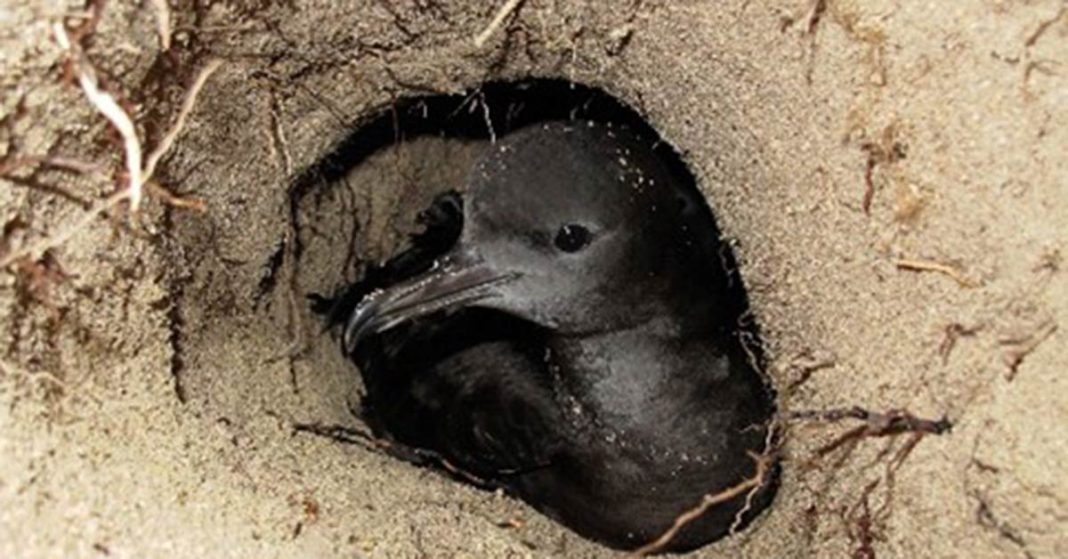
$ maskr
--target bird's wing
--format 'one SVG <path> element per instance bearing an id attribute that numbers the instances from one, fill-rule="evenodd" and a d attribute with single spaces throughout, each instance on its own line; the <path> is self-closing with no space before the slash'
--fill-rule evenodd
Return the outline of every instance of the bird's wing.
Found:
<path id="1" fill-rule="evenodd" d="M 465 472 L 507 486 L 509 477 L 547 466 L 556 446 L 560 418 L 543 363 L 529 343 L 531 337 L 507 332 L 510 328 L 526 328 L 517 325 L 485 323 L 510 320 L 479 314 L 477 317 L 458 316 L 445 320 L 450 324 L 416 325 L 432 332 L 405 332 L 403 346 L 381 352 L 380 347 L 362 348 L 360 353 L 368 356 L 361 365 L 368 391 L 368 415 L 373 427 L 405 446 L 430 452 Z M 393 343 L 391 331 L 371 343 L 387 345 Z"/>

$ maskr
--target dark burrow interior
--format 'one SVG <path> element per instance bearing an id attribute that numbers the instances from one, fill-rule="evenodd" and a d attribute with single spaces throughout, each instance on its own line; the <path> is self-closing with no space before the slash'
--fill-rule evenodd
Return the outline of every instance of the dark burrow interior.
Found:
<path id="1" fill-rule="evenodd" d="M 438 194 L 451 190 L 463 191 L 467 174 L 485 148 L 508 133 L 533 124 L 551 121 L 593 121 L 627 126 L 647 138 L 661 138 L 637 113 L 602 91 L 557 79 L 516 82 L 493 82 L 465 94 L 418 97 L 400 100 L 383 112 L 370 118 L 331 152 L 301 174 L 289 189 L 293 232 L 293 283 L 296 292 L 309 296 L 304 309 L 311 308 L 317 296 L 333 297 L 405 246 L 411 235 L 421 231 L 416 217 Z M 308 411 L 307 417 L 349 417 L 349 424 L 364 424 L 361 414 L 362 383 L 356 367 L 341 355 L 340 330 L 310 312 L 304 315 L 314 349 L 303 357 L 333 371 L 303 378 L 298 382 L 311 383 L 328 376 L 333 392 L 344 397 L 319 399 L 319 404 L 340 409 Z M 738 323 L 737 335 L 744 339 L 759 370 L 764 370 L 758 328 L 749 309 L 745 288 L 729 245 L 722 243 L 718 255 L 729 274 L 729 313 Z M 655 151 L 681 183 L 697 192 L 696 180 L 676 151 L 664 141 L 656 141 Z M 485 321 L 493 329 L 509 328 L 507 316 Z M 467 320 L 471 328 L 479 328 L 480 319 Z"/>

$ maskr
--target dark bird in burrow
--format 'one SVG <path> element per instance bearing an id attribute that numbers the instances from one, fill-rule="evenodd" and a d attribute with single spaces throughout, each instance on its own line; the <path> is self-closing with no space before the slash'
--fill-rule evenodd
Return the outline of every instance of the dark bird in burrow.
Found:
<path id="1" fill-rule="evenodd" d="M 443 194 L 419 218 L 426 228 L 406 251 L 370 271 L 335 302 L 332 315 L 344 324 L 343 345 L 361 371 L 367 391 L 364 414 L 371 428 L 399 455 L 414 461 L 429 460 L 488 486 L 502 487 L 580 534 L 618 548 L 634 548 L 664 533 L 681 513 L 696 506 L 703 496 L 735 485 L 756 473 L 754 456 L 764 453 L 773 398 L 736 335 L 746 299 L 732 283 L 712 214 L 697 190 L 666 165 L 648 140 L 620 125 L 571 121 L 535 125 L 513 133 L 489 148 L 470 174 L 465 194 Z M 746 520 L 767 505 L 774 491 L 772 482 L 711 509 L 677 533 L 663 550 L 693 549 L 726 534 L 744 507 Z"/>

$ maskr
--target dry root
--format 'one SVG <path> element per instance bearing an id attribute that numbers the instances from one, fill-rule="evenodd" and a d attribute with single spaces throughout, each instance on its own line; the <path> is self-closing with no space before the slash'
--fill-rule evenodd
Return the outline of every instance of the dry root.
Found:
<path id="1" fill-rule="evenodd" d="M 943 274 L 952 278 L 962 287 L 973 288 L 981 286 L 981 282 L 965 275 L 961 271 L 954 267 L 941 263 L 927 260 L 907 259 L 897 259 L 894 264 L 900 269 L 921 272 L 935 272 Z"/>
<path id="2" fill-rule="evenodd" d="M 151 0 L 153 6 L 156 11 L 157 26 L 157 30 L 160 37 L 160 45 L 162 50 L 166 51 L 170 49 L 171 41 L 171 17 L 169 5 L 167 0 Z"/>
<path id="3" fill-rule="evenodd" d="M 922 419 L 904 410 L 895 409 L 884 412 L 873 412 L 857 406 L 847 408 L 839 408 L 824 410 L 803 410 L 784 413 L 784 419 L 788 421 L 806 421 L 828 423 L 836 423 L 848 419 L 862 420 L 860 436 L 871 437 L 894 435 L 906 432 L 921 432 L 939 434 L 949 431 L 952 425 L 946 417 L 936 420 Z"/>
<path id="4" fill-rule="evenodd" d="M 816 459 L 822 458 L 842 447 L 847 447 L 846 455 L 864 438 L 893 436 L 905 433 L 913 433 L 921 436 L 927 434 L 942 434 L 948 432 L 952 426 L 951 422 L 945 417 L 935 420 L 919 418 L 903 410 L 891 410 L 883 413 L 871 411 L 858 407 L 824 410 L 807 410 L 784 413 L 784 421 L 804 421 L 826 423 L 836 423 L 849 419 L 858 420 L 862 423 L 839 436 L 816 451 Z M 911 450 L 914 443 L 906 445 Z"/>
<path id="5" fill-rule="evenodd" d="M 954 322 L 946 326 L 944 330 L 944 337 L 938 348 L 938 353 L 941 358 L 943 365 L 947 364 L 951 352 L 955 347 L 958 340 L 962 337 L 973 336 L 979 331 L 979 327 L 966 327 L 959 323 Z"/>
<path id="6" fill-rule="evenodd" d="M 476 48 L 482 48 L 491 36 L 500 28 L 503 23 L 519 6 L 523 0 L 507 0 L 484 30 L 477 35 L 473 40 L 474 44 Z"/>
<path id="7" fill-rule="evenodd" d="M 1003 359 L 1009 370 L 1006 378 L 1011 381 L 1015 377 L 1019 366 L 1027 355 L 1031 353 L 1057 330 L 1057 323 L 1051 319 L 1042 323 L 1032 331 L 1022 336 L 1006 336 L 998 339 L 1003 349 Z"/>
<path id="8" fill-rule="evenodd" d="M 929 434 L 941 435 L 948 432 L 953 426 L 946 417 L 935 420 L 920 418 L 904 410 L 892 410 L 885 412 L 874 412 L 857 407 L 835 409 L 791 412 L 784 414 L 783 419 L 787 420 L 826 423 L 836 423 L 848 420 L 855 420 L 861 423 L 819 448 L 812 463 L 841 448 L 846 448 L 835 465 L 840 465 L 861 440 L 873 437 L 893 437 L 906 433 L 911 436 L 885 462 L 885 475 L 868 483 L 861 492 L 855 504 L 842 508 L 841 514 L 849 539 L 855 547 L 852 556 L 858 559 L 874 559 L 875 553 L 873 544 L 877 537 L 877 527 L 889 514 L 897 471 L 922 439 Z M 886 486 L 886 495 L 878 509 L 873 511 L 870 505 L 870 496 L 881 483 Z M 878 461 L 886 458 L 894 446 L 892 440 L 878 455 Z"/>
<path id="9" fill-rule="evenodd" d="M 711 508 L 731 500 L 744 494 L 748 495 L 747 504 L 738 514 L 731 530 L 735 529 L 740 522 L 741 515 L 747 510 L 752 496 L 766 484 L 774 462 L 774 458 L 771 452 L 766 450 L 762 455 L 750 451 L 746 452 L 754 461 L 756 465 L 756 470 L 753 475 L 734 485 L 716 493 L 705 494 L 697 505 L 677 516 L 671 526 L 656 539 L 632 551 L 627 557 L 641 557 L 658 552 L 671 542 L 686 525 L 700 518 Z"/>
<path id="10" fill-rule="evenodd" d="M 48 251 L 63 244 L 89 226 L 98 217 L 127 200 L 131 214 L 138 213 L 146 189 L 157 195 L 166 203 L 183 208 L 203 209 L 203 202 L 175 196 L 152 179 L 159 161 L 171 148 L 183 130 L 200 91 L 208 79 L 220 66 L 220 61 L 209 62 L 200 72 L 187 94 L 175 121 L 161 141 L 146 157 L 133 119 L 114 97 L 100 88 L 95 69 L 77 41 L 73 39 L 64 24 L 56 23 L 53 28 L 56 40 L 60 47 L 67 51 L 76 79 L 87 99 L 99 113 L 103 115 L 120 134 L 123 144 L 125 171 L 119 174 L 126 184 L 112 195 L 91 205 L 83 214 L 41 240 L 10 251 L 0 259 L 0 270 L 24 259 L 37 261 Z M 46 164 L 76 172 L 98 171 L 102 166 L 81 164 L 61 158 L 23 157 L 0 163 L 0 168 L 5 174 L 16 167 L 31 163 Z"/>

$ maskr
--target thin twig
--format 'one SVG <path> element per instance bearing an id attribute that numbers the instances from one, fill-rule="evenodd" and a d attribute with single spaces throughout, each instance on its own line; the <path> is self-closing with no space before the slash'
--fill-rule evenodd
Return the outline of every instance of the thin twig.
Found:
<path id="1" fill-rule="evenodd" d="M 979 326 L 967 327 L 959 323 L 954 322 L 946 326 L 944 330 L 944 337 L 938 348 L 938 352 L 942 359 L 942 364 L 945 365 L 948 361 L 950 355 L 960 337 L 965 336 L 974 336 L 980 328 Z"/>
<path id="2" fill-rule="evenodd" d="M 834 423 L 849 419 L 854 419 L 864 422 L 863 436 L 876 437 L 894 435 L 905 432 L 925 432 L 935 434 L 942 434 L 951 430 L 952 424 L 946 417 L 934 420 L 920 418 L 904 410 L 890 410 L 886 412 L 874 412 L 855 406 L 850 408 L 837 408 L 825 410 L 804 410 L 785 412 L 782 417 L 788 421 L 809 421 L 827 423 Z"/>
<path id="3" fill-rule="evenodd" d="M 1053 319 L 1048 319 L 1026 335 L 1018 337 L 1007 336 L 999 338 L 999 342 L 1003 348 L 1003 359 L 1009 370 L 1007 377 L 1010 382 L 1014 378 L 1020 365 L 1026 356 L 1032 352 L 1057 330 L 1057 324 Z"/>
<path id="4" fill-rule="evenodd" d="M 632 551 L 628 556 L 632 558 L 645 556 L 659 551 L 669 544 L 686 525 L 702 516 L 709 508 L 731 500 L 751 490 L 762 486 L 769 470 L 772 460 L 768 454 L 757 454 L 751 451 L 746 452 L 756 462 L 756 471 L 752 477 L 748 478 L 737 484 L 717 493 L 704 495 L 698 505 L 676 517 L 671 527 L 655 540 Z"/>
<path id="5" fill-rule="evenodd" d="M 282 116 L 282 107 L 278 99 L 275 89 L 272 87 L 268 89 L 269 97 L 269 114 L 271 123 L 270 138 L 269 146 L 276 157 L 279 160 L 281 169 L 287 178 L 291 175 L 293 166 L 287 137 L 285 133 Z"/>
<path id="6" fill-rule="evenodd" d="M 97 217 L 124 201 L 128 201 L 131 213 L 137 213 L 146 186 L 167 203 L 180 207 L 203 210 L 203 201 L 173 195 L 162 186 L 150 180 L 160 159 L 172 146 L 184 128 L 186 121 L 205 82 L 220 65 L 220 61 L 212 61 L 199 73 L 193 85 L 187 93 L 175 122 L 159 144 L 148 156 L 148 166 L 142 166 L 142 146 L 132 119 L 111 95 L 100 90 L 94 69 L 76 42 L 72 40 L 63 24 L 58 22 L 52 27 L 59 46 L 69 52 L 76 70 L 81 88 L 92 105 L 111 122 L 123 138 L 125 157 L 125 170 L 126 187 L 95 204 L 68 225 L 36 242 L 12 251 L 0 258 L 0 269 L 6 268 L 15 262 L 27 257 L 34 261 L 41 258 L 47 251 L 63 244 L 85 228 Z M 60 166 L 64 164 L 73 170 L 89 170 L 84 164 L 73 165 L 70 160 L 41 158 L 40 162 Z M 4 167 L 5 172 L 24 162 L 8 162 Z"/>
<path id="7" fill-rule="evenodd" d="M 1025 42 L 1025 47 L 1033 47 L 1041 36 L 1055 23 L 1063 17 L 1064 17 L 1068 8 L 1062 6 L 1052 18 L 1041 22 L 1033 33 L 1029 36 Z"/>
<path id="8" fill-rule="evenodd" d="M 156 13 L 157 24 L 157 28 L 160 38 L 161 50 L 166 51 L 170 49 L 171 41 L 171 18 L 170 9 L 166 0 L 151 0 Z"/>
<path id="9" fill-rule="evenodd" d="M 292 426 L 294 433 L 307 433 L 330 439 L 343 444 L 352 444 L 373 450 L 381 450 L 384 442 L 365 430 L 337 424 L 326 424 L 319 422 L 311 423 L 294 423 Z"/>
<path id="10" fill-rule="evenodd" d="M 182 106 L 174 123 L 156 147 L 147 157 L 144 173 L 144 181 L 150 179 L 153 175 L 160 159 L 170 148 L 184 129 L 187 118 L 194 108 L 198 95 L 209 78 L 221 66 L 221 60 L 216 59 L 208 62 L 206 66 L 199 72 L 193 84 L 186 94 Z"/>
<path id="11" fill-rule="evenodd" d="M 731 525 L 728 530 L 728 534 L 733 536 L 745 521 L 747 516 L 752 508 L 753 502 L 763 485 L 763 482 L 750 489 L 746 496 L 744 506 L 737 511 Z M 765 427 L 765 432 L 764 449 L 761 456 L 767 457 L 771 457 L 777 448 L 778 443 L 777 438 L 780 433 L 779 417 L 775 416 Z"/>
<path id="12" fill-rule="evenodd" d="M 891 437 L 904 433 L 927 434 L 941 435 L 950 431 L 953 425 L 946 416 L 935 420 L 920 418 L 904 410 L 896 409 L 883 412 L 873 412 L 857 406 L 849 408 L 839 408 L 824 410 L 807 410 L 787 412 L 783 413 L 783 421 L 804 421 L 824 423 L 835 423 L 849 419 L 857 420 L 862 423 L 851 428 L 815 451 L 815 458 L 809 463 L 810 467 L 817 461 L 844 447 L 846 450 L 840 454 L 837 465 L 842 465 L 860 443 L 865 438 Z"/>
<path id="13" fill-rule="evenodd" d="M 959 270 L 951 266 L 937 262 L 927 260 L 909 259 L 897 259 L 894 264 L 900 269 L 912 271 L 925 272 L 927 271 L 940 273 L 950 277 L 963 287 L 972 288 L 978 287 L 982 284 L 976 280 L 966 276 Z"/>
<path id="14" fill-rule="evenodd" d="M 474 44 L 476 48 L 482 48 L 488 40 L 497 30 L 508 16 L 518 8 L 523 0 L 508 0 L 501 8 L 486 28 L 474 38 Z"/>
<path id="15" fill-rule="evenodd" d="M 149 180 L 145 184 L 149 192 L 157 196 L 166 204 L 174 207 L 191 210 L 201 213 L 205 212 L 207 208 L 206 202 L 200 198 L 179 196 L 172 193 L 165 187 L 153 180 Z"/>
<path id="16" fill-rule="evenodd" d="M 127 188 L 131 211 L 136 212 L 140 205 L 143 194 L 142 146 L 133 123 L 129 116 L 111 95 L 100 90 L 95 71 L 86 59 L 78 44 L 71 41 L 62 22 L 56 22 L 52 27 L 60 47 L 70 52 L 77 74 L 78 81 L 86 96 L 96 109 L 107 118 L 120 134 L 123 140 L 128 184 Z"/>
<path id="17" fill-rule="evenodd" d="M 814 35 L 825 12 L 827 7 L 827 0 L 814 0 L 805 19 L 806 21 L 805 31 L 809 36 Z"/>
<path id="18" fill-rule="evenodd" d="M 865 188 L 862 199 L 862 209 L 865 215 L 870 215 L 871 207 L 875 192 L 874 177 L 874 170 L 876 166 L 876 159 L 873 153 L 869 150 L 865 166 L 864 176 Z"/>

